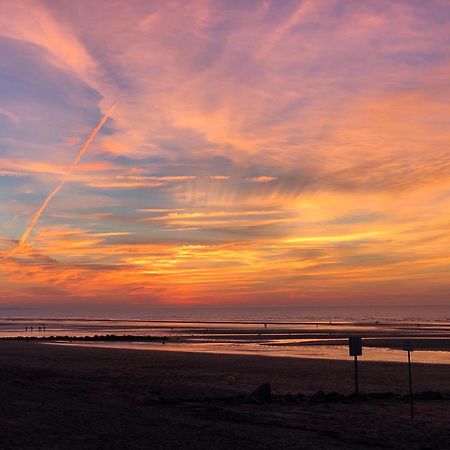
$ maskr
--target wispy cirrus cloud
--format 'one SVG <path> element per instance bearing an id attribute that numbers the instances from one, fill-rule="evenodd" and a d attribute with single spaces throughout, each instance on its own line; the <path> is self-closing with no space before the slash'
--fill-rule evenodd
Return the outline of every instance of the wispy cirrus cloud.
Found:
<path id="1" fill-rule="evenodd" d="M 448 86 L 450 6 L 440 1 L 357 2 L 289 0 L 283 2 L 155 1 L 108 2 L 20 0 L 0 3 L 0 133 L 0 234 L 3 251 L 13 247 L 31 214 L 53 188 L 85 136 L 111 102 L 119 102 L 111 123 L 104 128 L 62 194 L 49 208 L 39 227 L 31 234 L 26 253 L 11 260 L 2 271 L 1 301 L 65 297 L 79 299 L 133 297 L 133 301 L 218 303 L 223 302 L 344 302 L 419 299 L 428 292 L 438 302 L 445 302 L 450 288 L 443 273 L 448 272 L 449 187 L 448 125 L 450 91 Z"/>

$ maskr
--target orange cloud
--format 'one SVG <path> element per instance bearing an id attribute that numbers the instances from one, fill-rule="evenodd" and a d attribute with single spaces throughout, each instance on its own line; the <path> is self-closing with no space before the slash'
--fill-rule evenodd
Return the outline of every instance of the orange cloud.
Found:
<path id="1" fill-rule="evenodd" d="M 450 186 L 448 72 L 450 61 L 446 2 L 386 2 L 382 8 L 374 2 L 342 2 L 326 1 L 231 3 L 225 8 L 222 2 L 118 2 L 112 10 L 108 2 L 44 2 L 27 0 L 0 4 L 0 33 L 9 75 L 0 84 L 8 94 L 0 112 L 1 251 L 13 249 L 37 201 L 63 171 L 76 131 L 85 130 L 90 119 L 114 99 L 120 100 L 113 121 L 73 177 L 74 182 L 43 220 L 32 241 L 1 269 L 0 302 L 78 299 L 82 302 L 177 303 L 268 303 L 446 302 L 448 297 Z M 22 82 L 20 89 L 7 83 L 9 79 Z"/>

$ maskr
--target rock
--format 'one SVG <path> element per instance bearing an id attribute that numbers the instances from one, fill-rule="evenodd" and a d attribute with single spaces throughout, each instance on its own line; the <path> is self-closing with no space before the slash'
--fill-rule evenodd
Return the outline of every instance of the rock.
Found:
<path id="1" fill-rule="evenodd" d="M 346 396 L 337 392 L 331 392 L 326 394 L 323 401 L 327 403 L 331 403 L 344 402 L 347 400 Z"/>
<path id="2" fill-rule="evenodd" d="M 284 396 L 284 401 L 288 404 L 297 404 L 299 401 L 298 397 L 295 395 L 289 393 Z"/>
<path id="3" fill-rule="evenodd" d="M 272 394 L 271 397 L 271 402 L 277 404 L 284 404 L 284 395 L 276 394 Z"/>
<path id="4" fill-rule="evenodd" d="M 282 405 L 297 404 L 299 403 L 299 400 L 297 396 L 290 393 L 282 395 L 273 395 L 271 396 L 271 400 L 272 402 L 282 404 Z"/>
<path id="5" fill-rule="evenodd" d="M 368 394 L 370 398 L 375 399 L 393 399 L 395 398 L 395 394 L 392 392 L 374 392 L 376 393 L 372 393 Z"/>
<path id="6" fill-rule="evenodd" d="M 270 383 L 266 383 L 262 384 L 254 391 L 249 395 L 247 397 L 245 401 L 247 403 L 256 403 L 260 404 L 271 400 L 271 387 Z"/>
<path id="7" fill-rule="evenodd" d="M 442 400 L 444 397 L 441 392 L 433 391 L 423 391 L 425 392 L 416 393 L 414 396 L 416 399 L 425 400 Z"/>
<path id="8" fill-rule="evenodd" d="M 320 403 L 324 401 L 325 397 L 325 393 L 322 391 L 317 391 L 316 393 L 312 395 L 309 399 L 309 403 Z"/>
<path id="9" fill-rule="evenodd" d="M 369 395 L 365 393 L 361 392 L 357 393 L 355 392 L 351 394 L 348 397 L 349 400 L 353 400 L 366 401 L 370 399 Z"/>

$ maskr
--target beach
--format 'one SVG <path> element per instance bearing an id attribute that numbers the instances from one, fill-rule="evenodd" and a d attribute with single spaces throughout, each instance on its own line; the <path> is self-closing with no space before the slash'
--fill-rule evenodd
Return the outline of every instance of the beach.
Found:
<path id="1" fill-rule="evenodd" d="M 409 320 L 363 320 L 359 319 L 335 321 L 288 320 L 285 316 L 284 321 L 228 320 L 188 320 L 66 319 L 35 319 L 5 318 L 0 320 L 0 340 L 34 341 L 102 347 L 121 349 L 160 350 L 183 352 L 254 355 L 300 358 L 348 360 L 348 340 L 350 336 L 363 338 L 364 353 L 362 359 L 366 361 L 405 362 L 408 357 L 404 349 L 407 344 L 414 349 L 413 361 L 417 363 L 450 364 L 450 325 L 448 321 L 425 320 L 413 322 Z"/>
<path id="2" fill-rule="evenodd" d="M 318 391 L 352 394 L 353 390 L 353 361 L 341 361 L 160 351 L 147 351 L 54 345 L 35 342 L 2 341 L 0 345 L 0 381 L 2 386 L 0 448 L 104 449 L 143 448 L 161 449 L 182 448 L 202 449 L 257 448 L 343 448 L 450 448 L 450 400 L 424 395 L 415 401 L 415 419 L 410 418 L 409 402 L 405 396 L 408 391 L 407 364 L 360 361 L 360 391 L 367 393 L 393 393 L 399 396 L 385 395 L 352 399 L 331 396 L 326 402 L 321 395 L 311 397 Z M 413 364 L 414 392 L 449 392 L 450 365 Z M 270 399 L 255 401 L 248 395 L 263 383 L 270 383 L 272 394 Z"/>

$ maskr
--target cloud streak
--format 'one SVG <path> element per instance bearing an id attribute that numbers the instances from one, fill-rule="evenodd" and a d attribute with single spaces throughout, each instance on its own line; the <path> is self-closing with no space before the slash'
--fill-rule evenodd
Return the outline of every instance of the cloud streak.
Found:
<path id="1" fill-rule="evenodd" d="M 93 129 L 88 137 L 79 150 L 74 160 L 63 176 L 59 184 L 46 198 L 34 215 L 29 225 L 21 237 L 16 247 L 9 251 L 4 258 L 8 259 L 16 253 L 22 248 L 39 219 L 42 215 L 50 202 L 64 186 L 73 171 L 87 150 L 89 146 L 108 119 L 115 108 L 114 104 L 101 119 L 94 129 Z"/>

